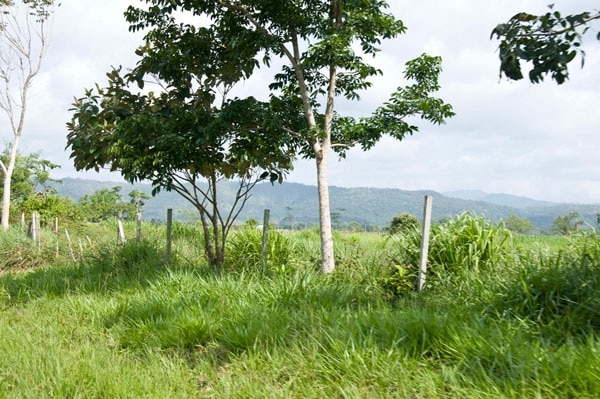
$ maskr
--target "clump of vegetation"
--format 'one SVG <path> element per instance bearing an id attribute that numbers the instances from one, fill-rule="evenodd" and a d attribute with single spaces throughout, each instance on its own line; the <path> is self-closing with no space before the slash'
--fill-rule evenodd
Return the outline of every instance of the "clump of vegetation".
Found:
<path id="1" fill-rule="evenodd" d="M 510 237 L 510 233 L 501 225 L 494 225 L 483 217 L 467 212 L 438 224 L 432 228 L 429 250 L 429 262 L 432 268 L 446 272 L 459 272 L 466 271 L 479 272 L 490 271 L 504 262 L 509 250 L 507 246 L 507 241 Z"/>
<path id="2" fill-rule="evenodd" d="M 438 285 L 441 281 L 454 278 L 462 278 L 466 275 L 487 272 L 504 263 L 511 252 L 507 246 L 510 233 L 501 225 L 494 225 L 481 216 L 477 216 L 471 213 L 465 213 L 436 224 L 431 228 L 428 256 L 428 268 L 427 285 L 432 286 Z M 418 276 L 418 268 L 420 263 L 421 233 L 414 228 L 390 237 L 391 250 L 389 257 L 390 270 L 386 273 L 383 279 L 384 286 L 396 296 L 414 290 Z"/>
<path id="3" fill-rule="evenodd" d="M 419 221 L 416 216 L 412 215 L 408 213 L 402 213 L 402 214 L 394 216 L 388 228 L 388 233 L 393 234 L 404 233 L 412 231 L 419 227 Z"/>
<path id="4" fill-rule="evenodd" d="M 298 264 L 298 254 L 294 242 L 288 237 L 274 230 L 269 230 L 265 250 L 263 254 L 263 230 L 249 224 L 234 233 L 228 241 L 226 265 L 229 270 L 244 271 L 269 271 L 288 272 L 294 270 Z"/>
<path id="5" fill-rule="evenodd" d="M 144 227 L 146 238 L 115 245 L 114 222 L 89 225 L 103 237 L 77 251 L 77 262 L 66 262 L 42 251 L 44 264 L 26 273 L 0 273 L 0 316 L 8 322 L 0 324 L 0 371 L 0 396 L 39 397 L 97 396 L 158 398 L 175 394 L 179 397 L 335 397 L 341 392 L 351 397 L 397 397 L 398 393 L 435 398 L 455 397 L 598 397 L 600 391 L 598 350 L 600 274 L 600 239 L 591 234 L 561 238 L 562 245 L 538 253 L 551 236 L 525 236 L 526 240 L 492 240 L 498 253 L 517 252 L 512 256 L 494 257 L 484 250 L 471 251 L 485 257 L 458 272 L 461 265 L 445 266 L 427 276 L 432 283 L 421 293 L 413 292 L 415 277 L 409 267 L 420 232 L 392 235 L 337 233 L 338 270 L 330 276 L 319 272 L 319 231 L 271 232 L 267 274 L 261 269 L 262 231 L 252 226 L 231 233 L 229 266 L 217 274 L 204 259 L 187 262 L 200 234 L 194 227 L 176 223 L 173 234 L 174 257 L 170 263 L 164 261 L 164 225 Z M 505 236 L 501 229 L 472 215 L 462 215 L 434 226 L 435 234 L 457 232 L 472 237 Z M 0 237 L 2 248 L 29 243 L 23 233 Z M 12 372 L 25 364 L 28 373 Z"/>
<path id="6" fill-rule="evenodd" d="M 523 256 L 520 260 L 521 264 L 510 281 L 500 281 L 491 306 L 496 313 L 537 323 L 546 330 L 550 331 L 552 336 L 562 341 L 570 337 L 583 335 L 600 331 L 600 239 L 595 235 L 586 235 L 576 239 L 568 251 L 561 251 L 552 255 L 532 256 Z"/>
<path id="7" fill-rule="evenodd" d="M 20 271 L 33 269 L 43 267 L 47 264 L 47 259 L 44 258 L 44 253 L 35 244 L 31 239 L 27 238 L 26 234 L 20 229 L 14 227 L 0 233 L 0 272 L 5 271 Z"/>

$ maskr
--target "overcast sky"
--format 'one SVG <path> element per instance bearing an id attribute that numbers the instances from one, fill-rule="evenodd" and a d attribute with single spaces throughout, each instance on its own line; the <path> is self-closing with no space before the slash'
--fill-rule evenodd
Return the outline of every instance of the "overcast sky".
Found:
<path id="1" fill-rule="evenodd" d="M 471 189 L 495 193 L 500 192 L 559 202 L 600 203 L 600 89 L 600 43 L 595 39 L 600 23 L 593 27 L 585 42 L 586 57 L 584 69 L 580 69 L 578 60 L 571 68 L 571 79 L 560 87 L 550 80 L 534 86 L 527 81 L 514 82 L 498 79 L 497 42 L 490 40 L 490 33 L 497 23 L 503 22 L 519 11 L 543 13 L 550 0 L 420 0 L 388 0 L 393 14 L 408 26 L 407 34 L 383 43 L 383 50 L 374 62 L 384 73 L 358 103 L 338 103 L 338 112 L 367 117 L 401 83 L 405 62 L 425 52 L 442 56 L 444 68 L 441 80 L 442 89 L 438 96 L 452 104 L 457 115 L 441 127 L 419 122 L 420 132 L 400 142 L 385 139 L 369 152 L 351 151 L 346 159 L 339 162 L 332 154 L 329 176 L 330 185 L 349 187 L 379 187 L 412 190 L 430 189 L 440 192 Z M 75 172 L 66 150 L 66 123 L 70 118 L 69 108 L 74 98 L 97 82 L 103 85 L 111 65 L 134 66 L 137 59 L 133 52 L 141 42 L 141 35 L 129 33 L 122 14 L 130 0 L 61 0 L 62 5 L 57 9 L 51 43 L 42 72 L 34 86 L 21 147 L 23 154 L 42 150 L 42 157 L 62 166 L 54 175 L 119 181 L 119 174 Z M 313 161 L 299 161 L 288 181 L 316 185 L 316 173 Z M 594 1 L 555 1 L 557 9 L 568 11 L 594 10 Z M 265 94 L 267 79 L 248 81 L 245 88 L 256 95 Z M 0 137 L 4 143 L 11 138 L 4 120 L 0 118 Z"/>

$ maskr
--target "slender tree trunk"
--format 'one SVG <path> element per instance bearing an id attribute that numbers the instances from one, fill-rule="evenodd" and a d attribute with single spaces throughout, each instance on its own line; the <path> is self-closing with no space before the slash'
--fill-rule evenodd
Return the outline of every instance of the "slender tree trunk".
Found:
<path id="1" fill-rule="evenodd" d="M 215 254 L 213 248 L 212 235 L 211 237 L 210 228 L 206 219 L 205 211 L 201 210 L 200 213 L 203 230 L 204 241 L 204 245 L 208 263 L 210 267 L 215 267 Z"/>
<path id="2" fill-rule="evenodd" d="M 9 226 L 10 201 L 11 195 L 10 189 L 11 183 L 11 174 L 6 172 L 4 173 L 3 190 L 2 206 L 1 219 L 1 227 L 6 230 Z"/>
<path id="3" fill-rule="evenodd" d="M 324 144 L 316 154 L 317 180 L 319 204 L 320 235 L 321 241 L 322 267 L 322 271 L 327 274 L 333 272 L 335 268 L 334 247 L 330 211 L 329 189 L 327 175 L 327 163 L 329 152 L 329 146 Z"/>
<path id="4" fill-rule="evenodd" d="M 11 146 L 11 150 L 9 156 L 9 161 L 7 165 L 2 164 L 1 166 L 3 177 L 3 192 L 1 216 L 1 222 L 0 226 L 5 230 L 9 228 L 10 203 L 11 197 L 11 188 L 12 176 L 15 166 L 18 153 L 18 146 L 20 138 L 20 135 L 15 135 Z"/>

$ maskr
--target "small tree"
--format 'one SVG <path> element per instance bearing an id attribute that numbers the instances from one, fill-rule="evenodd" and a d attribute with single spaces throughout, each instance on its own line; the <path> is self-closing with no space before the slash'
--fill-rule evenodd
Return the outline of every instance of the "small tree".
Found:
<path id="1" fill-rule="evenodd" d="M 537 15 L 521 12 L 512 17 L 508 22 L 499 24 L 493 29 L 491 36 L 501 40 L 499 47 L 500 69 L 500 75 L 513 80 L 519 80 L 523 78 L 521 61 L 530 62 L 532 66 L 528 78 L 533 83 L 538 83 L 542 81 L 545 75 L 549 74 L 559 85 L 569 78 L 568 65 L 580 54 L 582 58 L 581 65 L 583 66 L 585 52 L 581 48 L 583 35 L 587 33 L 592 22 L 600 20 L 600 12 L 586 12 L 564 16 L 550 5 L 550 11 L 541 15 Z M 600 32 L 597 37 L 600 41 Z"/>
<path id="2" fill-rule="evenodd" d="M 521 234 L 525 234 L 529 233 L 535 229 L 535 227 L 532 222 L 528 220 L 515 215 L 509 215 L 506 219 L 505 223 L 505 227 L 509 230 Z"/>
<path id="3" fill-rule="evenodd" d="M 394 216 L 388 228 L 388 233 L 391 234 L 403 233 L 414 230 L 419 227 L 419 221 L 417 217 L 413 215 L 406 213 L 402 213 L 402 214 Z"/>
<path id="4" fill-rule="evenodd" d="M 142 208 L 145 204 L 144 200 L 147 200 L 151 198 L 149 195 L 136 189 L 134 189 L 129 193 L 130 201 L 130 202 L 135 208 L 136 213 L 141 212 Z"/>
<path id="5" fill-rule="evenodd" d="M 564 235 L 568 235 L 578 230 L 580 225 L 583 223 L 578 212 L 572 212 L 563 216 L 559 216 L 554 219 L 553 224 L 552 231 L 557 234 Z"/>
<path id="6" fill-rule="evenodd" d="M 1 219 L 0 225 L 6 230 L 9 225 L 9 220 L 11 197 L 11 180 L 16 164 L 20 139 L 23 133 L 29 90 L 41 68 L 42 62 L 49 44 L 50 26 L 50 19 L 54 11 L 54 0 L 6 0 L 0 3 L 0 84 L 0 109 L 6 114 L 12 134 L 10 141 L 10 153 L 7 161 L 0 161 L 0 171 L 3 177 L 3 187 Z"/>
<path id="7" fill-rule="evenodd" d="M 15 164 L 11 180 L 11 197 L 14 202 L 18 203 L 23 201 L 34 194 L 52 194 L 56 190 L 48 183 L 60 181 L 50 178 L 50 171 L 61 166 L 55 164 L 48 160 L 41 158 L 41 152 L 36 152 L 26 155 L 24 155 L 17 151 L 15 160 Z M 12 153 L 10 145 L 0 155 L 0 163 L 8 163 Z M 0 186 L 0 196 L 4 193 L 4 188 Z"/>
<path id="8" fill-rule="evenodd" d="M 109 87 L 97 88 L 98 94 L 90 90 L 73 104 L 74 116 L 68 124 L 68 142 L 77 169 L 98 169 L 106 166 L 119 171 L 128 181 L 149 180 L 153 183 L 152 195 L 162 190 L 175 191 L 194 206 L 199 213 L 203 229 L 205 250 L 209 264 L 216 269 L 221 269 L 225 259 L 225 242 L 230 229 L 250 196 L 251 189 L 261 180 L 282 181 L 285 171 L 290 168 L 293 154 L 285 143 L 278 139 L 281 123 L 293 121 L 294 115 L 288 112 L 288 105 L 283 101 L 261 102 L 253 98 L 227 100 L 226 96 L 235 80 L 239 79 L 237 59 L 208 71 L 196 68 L 194 57 L 180 57 L 176 47 L 161 44 L 159 37 L 152 37 L 158 42 L 151 48 L 172 53 L 150 54 L 143 58 L 134 70 L 122 77 L 118 69 L 109 73 Z M 143 87 L 143 78 L 149 75 L 160 80 L 159 93 L 135 91 L 129 86 L 137 84 Z M 225 180 L 238 180 L 237 190 L 221 199 L 220 182 Z M 220 104 L 215 102 L 217 90 L 224 97 Z M 189 62 L 182 70 L 180 62 Z"/>
<path id="9" fill-rule="evenodd" d="M 135 213 L 135 205 L 123 201 L 120 191 L 121 186 L 115 186 L 111 189 L 100 189 L 91 194 L 83 196 L 79 201 L 80 208 L 85 218 L 91 222 L 99 222 L 114 218 L 120 213 L 124 213 L 126 217 L 132 217 Z"/>

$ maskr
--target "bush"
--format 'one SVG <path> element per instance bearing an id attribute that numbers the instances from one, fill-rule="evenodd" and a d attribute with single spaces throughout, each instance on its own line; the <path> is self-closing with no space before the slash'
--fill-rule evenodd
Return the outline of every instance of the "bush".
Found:
<path id="1" fill-rule="evenodd" d="M 490 269 L 504 261 L 508 251 L 506 244 L 510 234 L 502 225 L 495 226 L 483 218 L 470 213 L 464 213 L 454 218 L 450 218 L 442 224 L 435 225 L 432 229 L 428 260 L 432 267 L 448 272 L 461 271 L 467 270 L 476 272 Z"/>
<path id="2" fill-rule="evenodd" d="M 394 216 L 392 220 L 388 229 L 389 234 L 393 234 L 404 233 L 417 229 L 419 226 L 419 221 L 416 216 L 406 213 L 402 213 L 402 214 Z"/>
<path id="3" fill-rule="evenodd" d="M 448 219 L 431 227 L 428 257 L 428 267 L 427 286 L 438 285 L 443 280 L 458 275 L 463 276 L 474 273 L 491 270 L 504 262 L 508 253 L 507 243 L 510 233 L 502 225 L 496 226 L 482 217 L 475 216 L 471 213 L 465 213 L 453 218 Z M 398 296 L 410 291 L 409 287 L 415 288 L 420 261 L 421 233 L 414 229 L 390 237 L 391 246 L 388 272 L 383 274 L 383 287 L 394 296 Z"/>
<path id="4" fill-rule="evenodd" d="M 262 243 L 263 235 L 262 230 L 254 227 L 244 227 L 239 231 L 232 234 L 228 240 L 226 250 L 226 267 L 234 270 L 255 271 L 262 270 L 263 255 L 262 254 Z M 296 248 L 289 238 L 276 231 L 270 230 L 268 233 L 268 241 L 266 251 L 266 270 L 283 272 L 294 269 L 297 263 Z"/>

